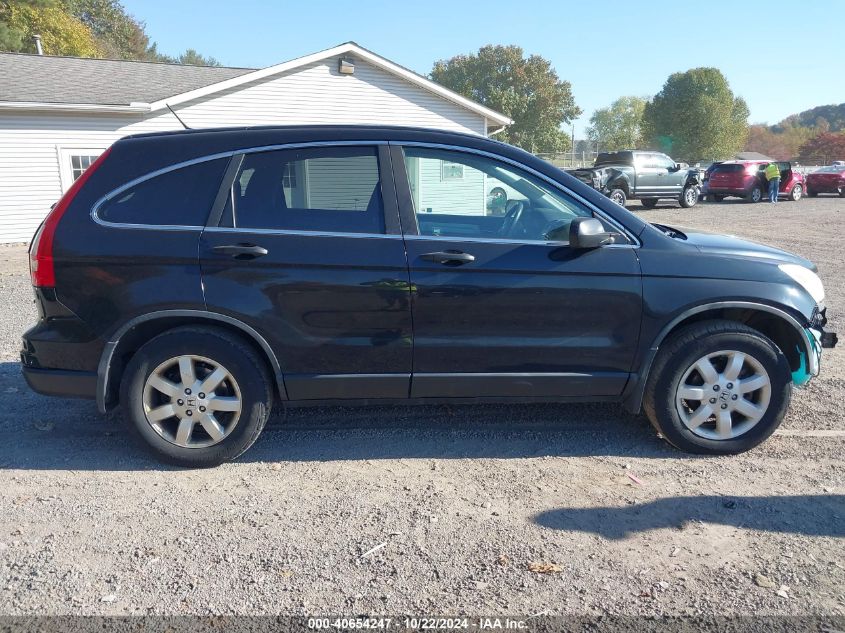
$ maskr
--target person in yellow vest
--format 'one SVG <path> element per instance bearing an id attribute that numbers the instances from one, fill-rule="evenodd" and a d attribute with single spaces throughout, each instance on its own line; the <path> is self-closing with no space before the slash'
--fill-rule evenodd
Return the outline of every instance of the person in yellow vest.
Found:
<path id="1" fill-rule="evenodd" d="M 772 162 L 767 165 L 764 174 L 767 180 L 769 197 L 771 203 L 777 203 L 778 199 L 778 194 L 780 183 L 780 170 L 776 162 Z"/>

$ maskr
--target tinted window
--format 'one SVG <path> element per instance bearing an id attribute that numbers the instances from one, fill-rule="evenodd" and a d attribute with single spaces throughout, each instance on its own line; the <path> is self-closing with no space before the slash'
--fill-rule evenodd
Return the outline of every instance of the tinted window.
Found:
<path id="1" fill-rule="evenodd" d="M 592 214 L 590 210 L 537 178 L 509 165 L 490 158 L 464 152 L 410 147 L 405 150 L 405 161 L 420 234 L 434 236 L 513 239 L 547 241 L 549 232 L 555 228 L 558 236 L 574 217 L 587 217 Z"/>
<path id="2" fill-rule="evenodd" d="M 218 190 L 228 159 L 217 159 L 183 167 L 146 180 L 120 193 L 105 203 L 98 211 L 98 216 L 104 220 L 117 223 L 160 225 L 204 226 Z"/>
<path id="3" fill-rule="evenodd" d="M 737 173 L 745 171 L 745 166 L 741 164 L 730 164 L 728 165 L 721 165 L 717 167 L 713 170 L 713 173 Z"/>
<path id="4" fill-rule="evenodd" d="M 372 148 L 318 148 L 264 152 L 245 155 L 241 168 L 233 183 L 230 199 L 223 220 L 223 225 L 245 228 L 331 232 L 384 233 L 383 208 L 376 150 Z"/>

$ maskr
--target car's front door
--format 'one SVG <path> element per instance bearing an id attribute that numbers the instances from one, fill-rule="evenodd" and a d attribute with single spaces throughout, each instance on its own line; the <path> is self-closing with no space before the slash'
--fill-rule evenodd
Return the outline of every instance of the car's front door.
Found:
<path id="1" fill-rule="evenodd" d="M 654 154 L 654 162 L 660 175 L 659 179 L 660 195 L 666 197 L 678 197 L 681 193 L 685 184 L 687 175 L 687 171 L 678 168 L 677 164 L 668 156 L 661 153 Z"/>
<path id="2" fill-rule="evenodd" d="M 259 332 L 275 351 L 284 376 L 284 383 L 289 399 L 407 398 L 410 380 L 412 347 L 410 296 L 405 255 L 387 146 L 304 147 L 251 152 L 234 157 L 209 225 L 201 237 L 200 253 L 207 309 L 239 319 Z"/>
<path id="3" fill-rule="evenodd" d="M 620 244 L 589 250 L 571 249 L 566 241 L 549 240 L 565 235 L 572 218 L 593 215 L 593 208 L 520 167 L 475 152 L 408 145 L 391 149 L 408 256 L 413 302 L 414 354 L 411 396 L 416 397 L 610 397 L 620 395 L 629 376 L 637 342 L 642 308 L 640 270 L 633 242 L 621 237 Z M 507 199 L 503 216 L 497 207 L 502 190 Z M 412 176 L 406 179 L 401 166 Z"/>

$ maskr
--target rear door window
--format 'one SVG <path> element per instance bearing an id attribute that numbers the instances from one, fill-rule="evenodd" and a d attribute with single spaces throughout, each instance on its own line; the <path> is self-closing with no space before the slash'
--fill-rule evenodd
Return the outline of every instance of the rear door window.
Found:
<path id="1" fill-rule="evenodd" d="M 385 232 L 383 205 L 377 153 L 375 147 L 337 147 L 282 150 L 246 154 L 235 178 L 221 222 L 223 226 L 242 229 L 288 230 L 340 233 L 366 233 L 381 234 Z"/>
<path id="2" fill-rule="evenodd" d="M 148 179 L 117 193 L 100 206 L 96 214 L 101 220 L 122 224 L 201 227 L 205 224 L 219 188 L 228 159 L 216 159 L 178 168 Z"/>

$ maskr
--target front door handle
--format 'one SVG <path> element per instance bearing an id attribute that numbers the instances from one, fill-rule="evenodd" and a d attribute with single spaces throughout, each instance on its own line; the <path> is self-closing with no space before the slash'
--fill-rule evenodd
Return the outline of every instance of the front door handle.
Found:
<path id="1" fill-rule="evenodd" d="M 231 256 L 236 259 L 252 259 L 263 256 L 268 254 L 268 250 L 260 246 L 252 244 L 236 244 L 232 245 L 222 245 L 211 248 L 213 252 Z"/>
<path id="2" fill-rule="evenodd" d="M 459 251 L 446 251 L 442 252 L 437 252 L 427 253 L 420 255 L 420 258 L 425 260 L 447 265 L 456 266 L 475 261 L 475 257 L 473 255 Z"/>

